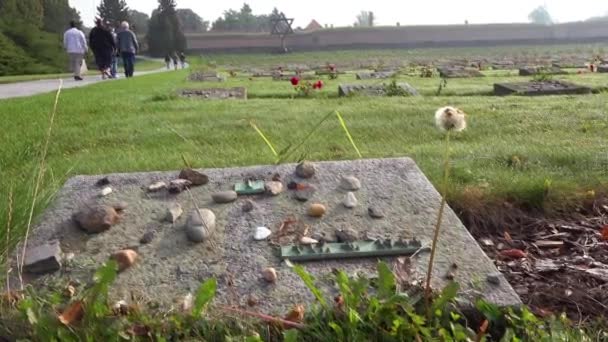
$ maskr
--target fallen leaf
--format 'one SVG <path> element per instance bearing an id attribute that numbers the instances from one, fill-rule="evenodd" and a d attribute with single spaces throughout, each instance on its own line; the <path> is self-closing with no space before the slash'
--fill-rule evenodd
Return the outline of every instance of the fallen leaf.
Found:
<path id="1" fill-rule="evenodd" d="M 151 330 L 148 326 L 140 324 L 136 324 L 132 326 L 131 326 L 128 332 L 133 336 L 147 336 L 149 335 Z"/>
<path id="2" fill-rule="evenodd" d="M 82 301 L 76 301 L 70 305 L 62 314 L 58 316 L 59 321 L 65 325 L 70 325 L 80 320 L 84 315 L 84 309 Z"/>
<path id="3" fill-rule="evenodd" d="M 481 334 L 485 334 L 487 331 L 489 325 L 489 321 L 488 320 L 484 320 L 479 329 L 479 333 Z"/>
<path id="4" fill-rule="evenodd" d="M 296 323 L 300 323 L 303 322 L 305 313 L 305 309 L 303 305 L 297 305 L 286 315 L 285 320 Z"/>
<path id="5" fill-rule="evenodd" d="M 601 239 L 604 241 L 608 241 L 608 225 L 606 225 L 602 228 L 601 233 Z"/>
<path id="6" fill-rule="evenodd" d="M 64 292 L 65 296 L 69 298 L 72 298 L 75 294 L 76 290 L 74 286 L 73 285 L 69 285 L 65 288 Z"/>
<path id="7" fill-rule="evenodd" d="M 513 241 L 511 236 L 510 235 L 507 231 L 504 231 L 504 238 L 507 242 L 511 243 Z"/>
<path id="8" fill-rule="evenodd" d="M 500 256 L 501 255 L 505 257 L 516 259 L 519 259 L 527 257 L 527 253 L 519 249 L 510 249 L 508 250 L 504 250 L 500 252 Z"/>

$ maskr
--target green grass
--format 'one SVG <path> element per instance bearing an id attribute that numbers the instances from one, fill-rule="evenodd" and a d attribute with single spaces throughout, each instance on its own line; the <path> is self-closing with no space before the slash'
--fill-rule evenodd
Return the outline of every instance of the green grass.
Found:
<path id="1" fill-rule="evenodd" d="M 52 79 L 68 77 L 72 74 L 68 73 L 61 73 L 59 74 L 47 74 L 27 75 L 5 76 L 0 76 L 0 84 L 4 84 L 21 82 L 41 80 Z M 146 59 L 139 59 L 136 63 L 136 70 L 141 71 L 146 71 L 155 70 L 163 67 L 164 63 L 158 61 Z M 88 75 L 95 75 L 96 71 L 92 69 L 89 69 Z M 122 67 L 119 63 L 119 72 L 121 72 Z M 88 65 L 89 68 L 94 68 L 94 65 Z"/>

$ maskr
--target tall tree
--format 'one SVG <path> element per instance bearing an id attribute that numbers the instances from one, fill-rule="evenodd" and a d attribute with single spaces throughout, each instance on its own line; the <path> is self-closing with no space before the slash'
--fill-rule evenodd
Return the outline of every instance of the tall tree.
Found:
<path id="1" fill-rule="evenodd" d="M 196 13 L 191 9 L 177 9 L 176 12 L 181 25 L 183 31 L 189 33 L 195 33 L 206 32 L 209 26 L 209 22 L 204 20 Z"/>
<path id="2" fill-rule="evenodd" d="M 149 25 L 150 17 L 148 14 L 134 10 L 129 10 L 129 14 L 131 25 L 136 33 L 141 34 L 147 34 Z"/>
<path id="3" fill-rule="evenodd" d="M 553 24 L 553 20 L 548 10 L 545 6 L 539 6 L 530 13 L 528 17 L 531 22 L 535 24 L 548 25 L 549 25 Z"/>
<path id="4" fill-rule="evenodd" d="M 147 37 L 150 53 L 156 56 L 160 56 L 180 51 L 186 50 L 186 39 L 184 33 L 182 32 L 176 10 L 176 5 L 175 0 L 159 0 L 159 6 L 153 13 L 151 19 Z"/>
<path id="5" fill-rule="evenodd" d="M 356 17 L 357 21 L 355 22 L 354 26 L 363 27 L 373 27 L 375 23 L 375 16 L 373 12 L 371 11 L 361 11 L 361 13 Z"/>
<path id="6" fill-rule="evenodd" d="M 109 21 L 113 25 L 117 25 L 123 21 L 129 21 L 129 9 L 127 5 L 125 0 L 103 0 L 97 8 L 98 16 L 105 21 Z"/>
<path id="7" fill-rule="evenodd" d="M 245 3 L 242 8 L 238 11 L 231 9 L 225 11 L 223 16 L 214 21 L 212 25 L 212 31 L 227 31 L 250 32 L 269 32 L 271 29 L 271 18 L 280 15 L 279 9 L 274 8 L 271 14 L 254 15 L 251 7 Z"/>
<path id="8" fill-rule="evenodd" d="M 62 33 L 67 29 L 69 21 L 76 21 L 80 27 L 82 24 L 80 13 L 75 9 L 70 6 L 68 0 L 43 0 L 44 10 L 44 22 L 43 29 L 49 32 Z"/>

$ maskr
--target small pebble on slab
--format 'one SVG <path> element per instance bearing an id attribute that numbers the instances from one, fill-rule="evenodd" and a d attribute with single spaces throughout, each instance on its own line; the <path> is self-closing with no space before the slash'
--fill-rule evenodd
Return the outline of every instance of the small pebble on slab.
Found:
<path id="1" fill-rule="evenodd" d="M 62 265 L 61 262 L 61 249 L 58 241 L 53 241 L 46 244 L 28 249 L 25 256 L 24 270 L 28 273 L 40 274 L 51 273 L 60 270 Z"/>
<path id="2" fill-rule="evenodd" d="M 361 183 L 356 177 L 352 176 L 345 176 L 341 178 L 340 183 L 340 188 L 347 191 L 356 191 L 360 189 L 361 187 Z"/>
<path id="3" fill-rule="evenodd" d="M 316 171 L 314 164 L 310 162 L 306 161 L 304 161 L 297 165 L 296 170 L 296 174 L 298 177 L 306 179 L 311 178 L 315 175 Z"/>
<path id="4" fill-rule="evenodd" d="M 113 254 L 110 258 L 117 262 L 118 266 L 118 271 L 121 272 L 129 268 L 137 261 L 138 255 L 135 251 L 130 249 L 126 249 Z"/>
<path id="5" fill-rule="evenodd" d="M 166 216 L 165 217 L 165 221 L 172 223 L 175 223 L 183 213 L 183 209 L 179 203 L 174 203 L 167 208 Z"/>
<path id="6" fill-rule="evenodd" d="M 189 189 L 192 184 L 191 181 L 183 179 L 179 179 L 171 181 L 168 187 L 169 192 L 174 194 L 178 194 L 188 189 Z"/>
<path id="7" fill-rule="evenodd" d="M 257 227 L 254 236 L 254 240 L 259 241 L 266 240 L 272 233 L 273 232 L 269 229 L 265 227 Z"/>
<path id="8" fill-rule="evenodd" d="M 352 192 L 348 192 L 345 196 L 343 202 L 344 207 L 351 209 L 356 207 L 358 205 L 358 201 L 354 193 Z"/>
<path id="9" fill-rule="evenodd" d="M 216 216 L 211 210 L 207 209 L 201 209 L 199 210 L 195 209 L 189 216 L 187 221 L 186 230 L 186 234 L 188 239 L 192 242 L 199 243 L 203 242 L 210 237 L 215 228 L 216 224 Z"/>
<path id="10" fill-rule="evenodd" d="M 185 169 L 180 172 L 180 173 L 178 178 L 187 180 L 191 182 L 193 186 L 199 186 L 208 184 L 209 180 L 208 176 L 192 169 Z"/>
<path id="11" fill-rule="evenodd" d="M 237 199 L 238 195 L 235 191 L 229 190 L 231 191 L 225 191 L 217 192 L 212 194 L 212 198 L 214 202 L 220 204 L 224 204 L 233 202 Z"/>
<path id="12" fill-rule="evenodd" d="M 284 186 L 283 188 L 283 184 L 279 181 L 270 181 L 265 183 L 265 188 L 267 193 L 273 196 L 276 196 L 283 192 Z"/>
<path id="13" fill-rule="evenodd" d="M 385 215 L 381 208 L 377 207 L 369 207 L 368 209 L 368 213 L 370 216 L 371 217 L 375 219 L 381 219 L 385 217 Z"/>
<path id="14" fill-rule="evenodd" d="M 93 205 L 91 206 L 87 206 L 83 208 L 74 215 L 73 218 L 80 228 L 91 234 L 101 233 L 108 230 L 119 221 L 119 215 L 115 208 L 104 205 Z"/>
<path id="15" fill-rule="evenodd" d="M 163 190 L 167 188 L 167 184 L 165 182 L 159 181 L 161 182 L 156 182 L 148 186 L 147 189 L 148 192 L 157 192 Z"/>
<path id="16" fill-rule="evenodd" d="M 99 194 L 101 198 L 107 196 L 113 192 L 112 188 L 110 187 L 106 187 L 102 189 Z"/>
<path id="17" fill-rule="evenodd" d="M 326 212 L 326 207 L 322 204 L 318 203 L 314 203 L 309 206 L 308 213 L 309 216 L 319 218 L 323 216 Z"/>
<path id="18" fill-rule="evenodd" d="M 276 283 L 278 277 L 277 273 L 275 269 L 270 267 L 271 268 L 267 268 L 262 271 L 262 276 L 265 281 L 269 283 Z"/>

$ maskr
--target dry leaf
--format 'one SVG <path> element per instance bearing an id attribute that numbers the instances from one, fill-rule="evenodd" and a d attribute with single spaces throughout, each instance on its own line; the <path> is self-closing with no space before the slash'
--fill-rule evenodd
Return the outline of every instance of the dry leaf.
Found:
<path id="1" fill-rule="evenodd" d="M 393 264 L 393 272 L 395 276 L 397 282 L 402 288 L 411 286 L 411 284 L 414 280 L 413 274 L 413 270 L 411 260 L 409 257 L 401 257 L 396 260 Z"/>
<path id="2" fill-rule="evenodd" d="M 608 241 L 608 225 L 605 225 L 601 230 L 601 239 L 604 241 Z"/>
<path id="3" fill-rule="evenodd" d="M 485 334 L 487 331 L 489 325 L 489 321 L 488 320 L 484 320 L 479 329 L 479 333 L 481 334 Z"/>
<path id="4" fill-rule="evenodd" d="M 501 255 L 505 257 L 516 259 L 519 259 L 527 257 L 527 253 L 519 249 L 510 249 L 508 250 L 504 250 L 500 252 L 500 256 Z"/>
<path id="5" fill-rule="evenodd" d="M 131 326 L 128 332 L 133 336 L 149 336 L 151 330 L 148 326 L 140 324 L 136 324 L 132 326 Z"/>
<path id="6" fill-rule="evenodd" d="M 62 314 L 58 316 L 59 321 L 65 325 L 70 325 L 80 320 L 84 315 L 84 309 L 82 301 L 76 301 L 70 305 Z"/>
<path id="7" fill-rule="evenodd" d="M 305 309 L 303 305 L 297 305 L 286 315 L 285 320 L 292 322 L 299 323 L 303 322 L 305 313 Z"/>
<path id="8" fill-rule="evenodd" d="M 69 285 L 65 288 L 64 293 L 64 295 L 69 298 L 72 298 L 75 294 L 76 290 L 74 286 L 70 285 Z"/>
<path id="9" fill-rule="evenodd" d="M 513 241 L 510 235 L 507 231 L 504 231 L 504 238 L 507 242 L 511 243 Z"/>

